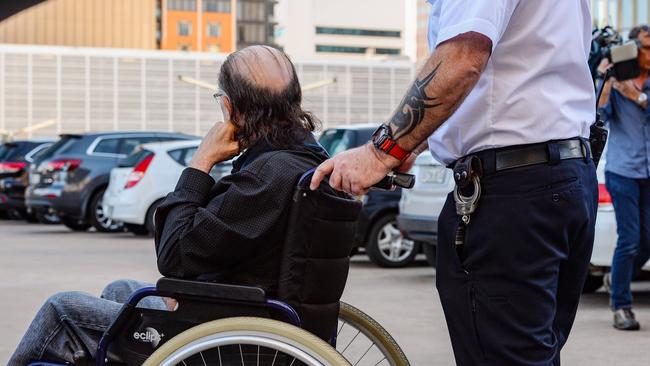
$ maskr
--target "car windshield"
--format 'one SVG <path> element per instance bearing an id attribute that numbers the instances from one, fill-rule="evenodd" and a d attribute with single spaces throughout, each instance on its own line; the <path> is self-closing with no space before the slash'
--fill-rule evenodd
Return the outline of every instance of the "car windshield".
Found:
<path id="1" fill-rule="evenodd" d="M 151 151 L 145 149 L 137 148 L 134 152 L 122 160 L 118 163 L 118 167 L 124 168 L 129 167 L 134 167 L 143 160 L 150 155 L 153 154 Z"/>
<path id="2" fill-rule="evenodd" d="M 11 143 L 5 143 L 1 145 L 0 146 L 0 161 L 4 161 L 6 157 L 8 157 L 11 151 L 16 148 L 16 145 Z"/>
<path id="3" fill-rule="evenodd" d="M 328 130 L 323 133 L 319 140 L 319 142 L 331 156 L 333 156 L 348 149 L 353 147 L 353 131 L 349 130 L 341 129 L 331 129 L 333 130 Z"/>
<path id="4" fill-rule="evenodd" d="M 60 139 L 47 148 L 40 152 L 33 158 L 34 162 L 39 162 L 43 160 L 47 159 L 55 155 L 63 152 L 76 142 L 81 136 L 69 135 L 63 135 Z"/>

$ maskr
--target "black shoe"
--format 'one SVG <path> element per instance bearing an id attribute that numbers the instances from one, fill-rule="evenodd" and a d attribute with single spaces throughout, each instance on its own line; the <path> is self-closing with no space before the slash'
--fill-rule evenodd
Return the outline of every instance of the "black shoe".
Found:
<path id="1" fill-rule="evenodd" d="M 614 328 L 621 330 L 640 330 L 640 325 L 635 318 L 634 314 L 631 309 L 619 309 L 614 312 Z"/>

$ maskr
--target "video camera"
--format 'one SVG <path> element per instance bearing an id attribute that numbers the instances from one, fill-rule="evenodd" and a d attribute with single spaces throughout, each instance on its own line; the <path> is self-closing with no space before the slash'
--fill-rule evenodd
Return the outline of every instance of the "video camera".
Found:
<path id="1" fill-rule="evenodd" d="M 614 64 L 611 74 L 614 78 L 620 81 L 632 79 L 638 77 L 640 73 L 640 68 L 637 60 L 639 49 L 637 42 L 633 41 L 624 43 L 621 35 L 609 26 L 602 29 L 595 29 L 592 33 L 592 38 L 591 49 L 589 59 L 589 65 L 593 79 L 602 78 L 598 73 L 597 69 L 603 59 L 607 58 L 610 62 Z"/>

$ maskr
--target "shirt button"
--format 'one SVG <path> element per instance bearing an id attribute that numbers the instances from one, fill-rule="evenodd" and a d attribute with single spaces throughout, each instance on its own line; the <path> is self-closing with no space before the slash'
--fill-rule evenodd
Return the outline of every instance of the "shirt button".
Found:
<path id="1" fill-rule="evenodd" d="M 554 194 L 552 198 L 554 202 L 558 202 L 560 198 L 559 195 L 560 194 Z"/>

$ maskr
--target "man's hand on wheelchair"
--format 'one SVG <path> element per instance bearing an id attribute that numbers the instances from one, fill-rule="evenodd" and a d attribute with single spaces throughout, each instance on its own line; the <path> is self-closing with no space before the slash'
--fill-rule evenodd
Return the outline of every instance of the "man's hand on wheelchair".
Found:
<path id="1" fill-rule="evenodd" d="M 200 144 L 195 154 L 189 163 L 190 167 L 209 173 L 213 166 L 218 163 L 232 158 L 239 154 L 240 150 L 239 142 L 235 139 L 237 128 L 230 120 L 225 122 L 217 122 L 207 133 Z"/>
<path id="2" fill-rule="evenodd" d="M 391 171 L 399 167 L 401 163 L 398 159 L 378 151 L 370 144 L 366 144 L 360 147 L 343 152 L 323 162 L 317 169 L 312 178 L 310 188 L 313 190 L 317 189 L 323 179 L 329 175 L 329 185 L 334 189 L 346 192 L 353 195 L 361 195 L 366 194 L 371 187 L 380 181 Z"/>

